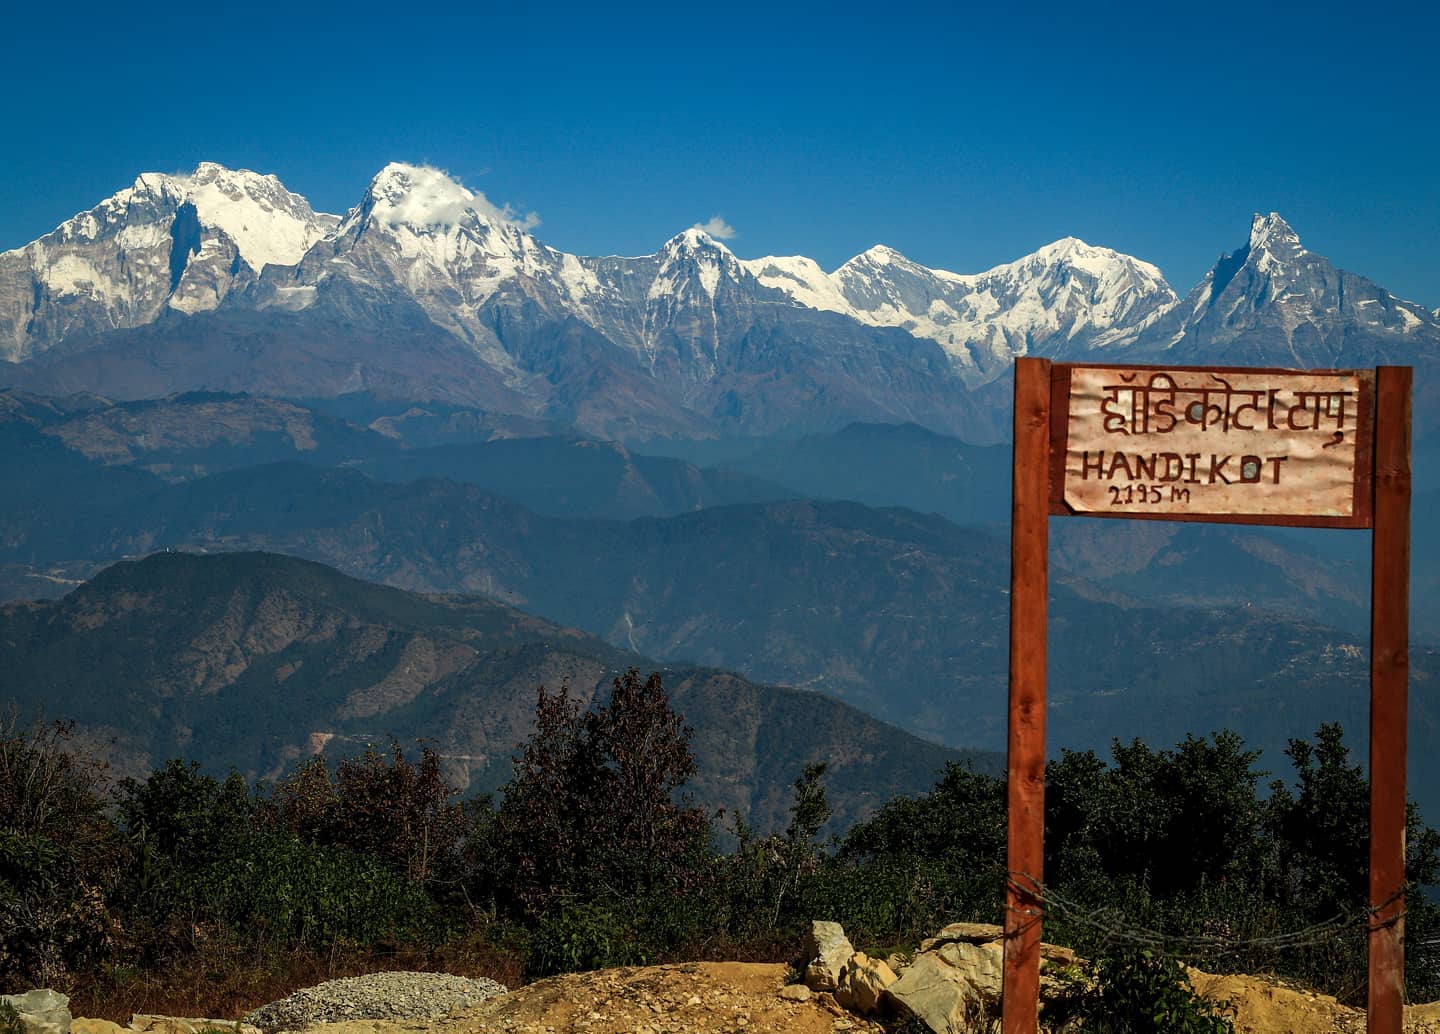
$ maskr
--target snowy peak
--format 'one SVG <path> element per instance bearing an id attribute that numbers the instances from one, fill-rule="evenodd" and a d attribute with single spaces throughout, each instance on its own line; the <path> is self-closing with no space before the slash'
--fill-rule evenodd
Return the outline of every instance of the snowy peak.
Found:
<path id="1" fill-rule="evenodd" d="M 742 260 L 740 264 L 762 285 L 783 292 L 799 305 L 816 310 L 842 313 L 853 316 L 853 309 L 834 276 L 827 274 L 817 262 L 805 256 L 772 256 L 751 260 Z"/>
<path id="2" fill-rule="evenodd" d="M 1162 348 L 1199 361 L 1321 367 L 1410 360 L 1410 351 L 1420 342 L 1440 338 L 1440 322 L 1420 305 L 1399 299 L 1367 279 L 1336 268 L 1328 259 L 1305 250 L 1293 228 L 1278 213 L 1254 214 L 1246 245 L 1221 257 L 1202 281 L 1142 343 L 1142 348 Z"/>
<path id="3" fill-rule="evenodd" d="M 371 180 L 360 205 L 349 213 L 342 228 L 362 219 L 394 229 L 404 227 L 416 232 L 443 233 L 462 226 L 473 231 L 488 228 L 523 230 L 529 223 L 509 210 L 495 206 L 483 194 L 470 190 L 445 171 L 429 166 L 392 161 Z"/>
<path id="4" fill-rule="evenodd" d="M 223 231 L 235 244 L 241 258 L 258 274 L 267 264 L 295 265 L 309 249 L 336 226 L 338 217 L 313 211 L 305 198 L 286 189 L 275 175 L 262 175 L 246 170 L 231 170 L 215 163 L 202 162 L 192 175 L 171 178 L 185 200 L 193 204 L 201 225 Z"/>
<path id="5" fill-rule="evenodd" d="M 1157 267 L 1118 252 L 1068 236 L 1019 259 L 973 275 L 925 267 L 885 244 L 869 248 L 828 275 L 807 258 L 772 258 L 747 261 L 744 266 L 765 285 L 785 292 L 800 305 L 843 313 L 872 326 L 897 327 L 941 345 L 960 369 L 982 375 L 1020 354 L 1052 354 L 1060 345 L 1074 342 L 1099 347 L 1123 343 L 1176 299 Z"/>
<path id="6" fill-rule="evenodd" d="M 1249 244 L 1250 250 L 1271 249 L 1289 251 L 1302 250 L 1298 235 L 1286 220 L 1274 211 L 1268 214 L 1255 213 L 1252 218 Z"/>
<path id="7" fill-rule="evenodd" d="M 335 217 L 314 213 L 303 198 L 286 190 L 276 178 L 205 162 L 188 174 L 142 173 L 132 184 L 23 248 L 0 255 L 0 357 L 23 357 L 70 338 L 152 323 L 168 308 L 192 313 L 217 307 L 238 284 L 251 282 L 268 264 L 293 265 L 335 225 Z"/>
<path id="8" fill-rule="evenodd" d="M 437 169 L 403 163 L 390 163 L 375 176 L 367 191 L 366 199 L 371 217 L 393 228 L 403 226 L 424 230 L 447 229 L 463 222 L 481 221 L 475 207 L 477 196 L 457 181 Z"/>
<path id="9" fill-rule="evenodd" d="M 662 248 L 660 254 L 664 256 L 681 256 L 717 253 L 733 257 L 733 253 L 721 242 L 699 227 L 692 227 L 672 237 Z"/>
<path id="10" fill-rule="evenodd" d="M 697 227 L 686 230 L 667 241 L 658 253 L 659 269 L 647 295 L 649 302 L 664 297 L 678 298 L 696 289 L 713 302 L 722 279 L 738 279 L 743 273 L 743 266 L 728 248 L 703 230 Z"/>

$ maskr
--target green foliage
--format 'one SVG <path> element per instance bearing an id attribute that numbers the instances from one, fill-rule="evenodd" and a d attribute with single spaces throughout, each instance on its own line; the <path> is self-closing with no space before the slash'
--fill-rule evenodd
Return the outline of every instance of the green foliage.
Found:
<path id="1" fill-rule="evenodd" d="M 558 695 L 539 689 L 535 733 L 523 744 L 494 827 L 504 860 L 500 876 L 519 904 L 534 915 L 547 911 L 551 902 L 563 898 L 621 901 L 686 887 L 705 862 L 711 828 L 705 813 L 677 793 L 696 768 L 690 745 L 692 732 L 670 707 L 658 672 L 642 681 L 636 668 L 615 679 L 610 702 L 584 714 L 563 685 Z"/>
<path id="2" fill-rule="evenodd" d="M 311 758 L 277 787 L 266 810 L 276 824 L 312 842 L 346 847 L 381 859 L 423 885 L 455 875 L 467 820 L 456 791 L 442 777 L 440 756 L 428 745 L 422 745 L 419 764 L 407 759 L 399 743 L 392 739 L 388 754 L 369 746 L 363 755 L 341 759 L 333 778 L 322 757 Z"/>
<path id="3" fill-rule="evenodd" d="M 835 913 L 860 939 L 873 942 L 915 940 L 960 917 L 990 921 L 998 918 L 1003 891 L 1006 834 L 1004 781 L 951 762 L 930 794 L 886 802 L 872 819 L 854 827 L 844 839 L 836 857 L 819 871 L 805 891 L 814 905 L 828 899 L 838 903 Z"/>
<path id="4" fill-rule="evenodd" d="M 342 848 L 308 844 L 284 832 L 259 832 L 229 851 L 213 855 L 188 888 L 188 912 L 202 922 L 210 922 L 244 936 L 248 933 L 271 947 L 322 947 L 341 941 L 365 944 L 384 939 L 427 940 L 442 928 L 437 910 L 422 888 L 379 859 Z"/>
<path id="5" fill-rule="evenodd" d="M 1079 1030 L 1089 1034 L 1232 1034 L 1233 1024 L 1226 1014 L 1230 1010 L 1227 1002 L 1215 1005 L 1200 997 L 1190 984 L 1183 965 L 1177 960 L 1142 949 L 1123 949 L 1108 954 L 1099 961 L 1096 985 L 1079 1008 Z"/>
<path id="6" fill-rule="evenodd" d="M 1368 779 L 1350 760 L 1339 725 L 1322 725 L 1312 742 L 1292 739 L 1287 754 L 1294 768 L 1294 788 L 1278 780 L 1270 784 L 1268 798 L 1260 796 L 1256 756 L 1232 733 L 1218 733 L 1209 741 L 1191 736 L 1172 750 L 1155 751 L 1142 743 L 1114 744 L 1110 765 L 1091 752 L 1066 752 L 1048 771 L 1046 863 L 1050 886 L 1089 912 L 1104 909 L 1132 924 L 1176 938 L 1204 937 L 1208 946 L 1196 961 L 1217 969 L 1278 972 L 1352 997 L 1366 980 L 1364 913 L 1368 890 Z M 1411 807 L 1407 840 L 1407 939 L 1413 960 L 1439 929 L 1436 909 L 1419 889 L 1440 870 L 1440 842 Z M 1111 930 L 1073 921 L 1062 911 L 1048 929 L 1083 952 L 1098 950 L 1111 936 Z M 1440 995 L 1440 976 L 1432 965 L 1407 967 L 1408 994 L 1417 1001 Z M 1335 920 L 1339 924 L 1278 948 L 1267 947 L 1273 939 Z"/>
<path id="7" fill-rule="evenodd" d="M 1006 841 L 1005 780 L 977 773 L 961 763 L 948 762 L 941 779 L 929 794 L 886 802 L 873 818 L 852 828 L 839 850 L 842 858 L 857 860 L 911 857 L 939 862 L 952 871 L 992 869 L 1003 864 Z"/>
<path id="8" fill-rule="evenodd" d="M 1047 770 L 1046 822 L 1046 870 L 1051 881 L 1065 883 L 1102 874 L 1109 879 L 1133 881 L 1163 897 L 1208 883 L 1251 876 L 1264 864 L 1265 848 L 1259 837 L 1264 812 L 1255 792 L 1263 773 L 1253 768 L 1259 752 L 1245 751 L 1240 737 L 1228 731 L 1215 734 L 1213 741 L 1188 735 L 1175 749 L 1156 751 L 1137 740 L 1126 746 L 1116 741 L 1112 748 L 1113 764 L 1108 766 L 1093 752 L 1062 752 L 1062 759 Z"/>
<path id="9" fill-rule="evenodd" d="M 559 903 L 541 917 L 531 942 L 527 965 L 527 974 L 536 978 L 567 972 L 574 972 L 642 963 L 644 958 L 636 943 L 633 931 L 611 910 L 598 904 Z"/>
<path id="10" fill-rule="evenodd" d="M 19 1012 L 7 1001 L 0 1001 L 0 1034 L 24 1034 L 24 1027 Z"/>
<path id="11" fill-rule="evenodd" d="M 102 893 L 86 877 L 70 848 L 42 836 L 0 828 L 0 986 L 50 986 L 66 984 L 71 975 L 107 957 L 111 948 L 111 922 Z"/>
<path id="12" fill-rule="evenodd" d="M 823 863 L 823 854 L 814 841 L 831 814 L 823 779 L 827 765 L 808 762 L 795 782 L 789 822 L 783 835 L 758 836 L 739 813 L 734 815 L 730 831 L 737 842 L 720 877 L 725 886 L 731 933 L 744 935 L 776 930 L 787 903 L 791 903 L 805 881 L 813 877 Z"/>
<path id="13" fill-rule="evenodd" d="M 118 813 L 121 830 L 143 851 L 179 861 L 203 858 L 215 851 L 231 847 L 245 837 L 255 812 L 255 803 L 244 780 L 233 771 L 223 782 L 201 771 L 200 762 L 174 759 L 142 781 L 127 779 L 121 781 Z"/>
<path id="14" fill-rule="evenodd" d="M 32 730 L 21 729 L 17 714 L 11 713 L 0 719 L 0 828 L 22 834 L 40 836 L 82 848 L 104 840 L 107 832 L 103 800 L 107 784 L 104 764 L 78 756 L 69 749 L 74 723 L 37 724 Z"/>

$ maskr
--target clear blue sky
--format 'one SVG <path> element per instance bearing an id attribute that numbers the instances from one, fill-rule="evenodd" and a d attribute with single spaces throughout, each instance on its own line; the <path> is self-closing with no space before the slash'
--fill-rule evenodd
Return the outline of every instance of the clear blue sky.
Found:
<path id="1" fill-rule="evenodd" d="M 1183 294 L 1218 256 L 1244 242 L 1252 210 L 1280 210 L 1310 248 L 1428 307 L 1440 306 L 1440 6 L 1208 4 L 1054 4 L 1011 13 L 992 3 L 965 10 L 870 2 L 859 15 L 841 7 L 670 5 L 666 13 L 571 13 L 554 4 L 533 18 L 518 4 L 441 17 L 424 4 L 333 8 L 254 6 L 229 13 L 198 5 L 35 5 L 7 14 L 0 46 L 6 86 L 0 98 L 0 249 L 21 245 L 149 171 L 187 170 L 203 159 L 275 174 L 322 209 L 344 211 L 387 160 L 425 161 L 448 170 L 496 202 L 539 214 L 541 240 L 578 254 L 653 252 L 670 234 L 719 214 L 739 232 L 729 244 L 741 256 L 806 253 L 828 268 L 880 241 L 930 265 L 969 273 L 1009 259 L 1071 234 L 1155 261 Z"/>

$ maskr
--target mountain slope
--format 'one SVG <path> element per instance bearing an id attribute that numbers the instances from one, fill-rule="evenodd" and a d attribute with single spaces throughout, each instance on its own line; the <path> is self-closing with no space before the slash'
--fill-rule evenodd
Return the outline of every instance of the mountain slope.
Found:
<path id="1" fill-rule="evenodd" d="M 336 217 L 313 212 L 305 199 L 285 189 L 275 177 L 203 163 L 189 175 L 143 174 L 128 188 L 60 225 L 56 230 L 25 247 L 0 254 L 0 359 L 24 359 L 66 340 L 152 323 L 168 309 L 189 313 L 214 309 L 236 288 L 252 282 L 268 264 L 295 263 L 336 224 Z"/>
<path id="2" fill-rule="evenodd" d="M 25 248 L 0 255 L 0 383 L 54 395 L 84 391 L 135 399 L 193 390 L 244 391 L 304 399 L 366 393 L 389 400 L 424 400 L 486 410 L 494 418 L 551 421 L 593 436 L 631 440 L 826 433 L 856 421 L 910 422 L 979 443 L 1002 441 L 1007 433 L 1008 370 L 1017 355 L 1086 360 L 1325 366 L 1411 361 L 1428 369 L 1440 351 L 1440 318 L 1307 251 L 1279 215 L 1255 216 L 1247 244 L 1222 260 L 1182 302 L 1151 263 L 1067 236 L 1017 260 L 971 275 L 928 268 L 880 245 L 828 272 L 801 256 L 742 259 L 697 227 L 674 236 L 651 256 L 579 257 L 548 247 L 531 234 L 531 223 L 432 168 L 395 162 L 382 169 L 342 219 L 317 214 L 273 179 L 205 164 L 188 176 L 151 176 Z M 1440 392 L 1427 374 L 1420 379 L 1423 428 Z"/>
<path id="3" fill-rule="evenodd" d="M 1109 249 L 1093 247 L 1076 238 L 1064 238 L 1020 259 L 971 276 L 923 267 L 892 249 L 878 245 L 853 258 L 827 276 L 809 259 L 764 258 L 745 263 L 763 282 L 786 292 L 803 305 L 844 313 L 869 325 L 897 327 L 940 344 L 956 363 L 968 384 L 983 383 L 1005 369 L 1017 355 L 1054 355 L 1068 349 L 1105 347 L 1131 341 L 1177 300 L 1157 267 Z"/>
<path id="4" fill-rule="evenodd" d="M 28 555 L 74 558 L 77 545 L 97 561 L 166 547 L 213 550 L 264 549 L 310 557 L 362 577 L 417 589 L 485 593 L 649 656 L 723 666 L 763 681 L 822 690 L 912 731 L 956 744 L 998 749 L 1003 742 L 1007 644 L 1006 549 L 1001 539 L 907 511 L 876 511 L 851 503 L 794 502 L 721 507 L 670 518 L 622 522 L 547 518 L 474 488 L 435 480 L 388 486 L 347 471 L 318 471 L 292 464 L 231 472 L 162 489 L 143 501 L 30 530 Z M 1173 741 L 1187 732 L 1230 726 L 1271 751 L 1329 719 L 1360 727 L 1365 721 L 1364 638 L 1293 615 L 1212 603 L 1224 597 L 1225 572 L 1176 550 L 1203 575 L 1188 605 L 1157 604 L 1126 594 L 1123 575 L 1106 585 L 1057 573 L 1051 603 L 1052 743 L 1104 747 L 1114 734 Z M 1274 569 L 1279 592 L 1299 584 L 1282 576 L 1289 553 L 1273 558 L 1242 551 L 1226 562 L 1236 578 Z M 1417 650 L 1413 669 L 1417 703 L 1431 677 L 1427 657 Z M 1423 705 L 1415 714 L 1417 744 L 1437 722 Z M 1440 790 L 1440 778 L 1420 756 L 1415 772 Z"/>
<path id="5" fill-rule="evenodd" d="M 1155 361 L 1221 365 L 1264 365 L 1306 368 L 1370 366 L 1387 363 L 1434 362 L 1440 342 L 1440 319 L 1417 304 L 1399 299 L 1369 280 L 1335 267 L 1330 261 L 1305 249 L 1293 228 L 1277 213 L 1255 214 L 1247 244 L 1224 256 L 1186 298 L 1155 322 L 1134 345 L 1134 352 Z"/>
<path id="6" fill-rule="evenodd" d="M 424 597 L 349 579 L 321 565 L 275 555 L 238 553 L 212 557 L 163 554 L 110 568 L 59 602 L 0 607 L 0 697 L 27 710 L 42 705 L 50 717 L 74 717 L 91 736 L 113 736 L 131 764 L 153 765 L 176 753 L 199 758 L 213 771 L 234 765 L 249 777 L 272 777 L 313 750 L 349 754 L 388 736 L 431 738 L 451 763 L 450 777 L 473 791 L 493 788 L 508 778 L 511 751 L 530 729 L 537 686 L 567 680 L 583 700 L 604 692 L 617 670 L 651 662 L 495 602 L 472 597 Z M 700 773 L 693 787 L 706 807 L 740 808 L 767 827 L 783 822 L 790 783 L 807 760 L 827 759 L 837 824 L 846 826 L 895 794 L 925 790 L 952 752 L 900 732 L 839 703 L 806 693 L 761 687 L 723 671 L 666 668 L 673 705 L 694 728 Z"/>

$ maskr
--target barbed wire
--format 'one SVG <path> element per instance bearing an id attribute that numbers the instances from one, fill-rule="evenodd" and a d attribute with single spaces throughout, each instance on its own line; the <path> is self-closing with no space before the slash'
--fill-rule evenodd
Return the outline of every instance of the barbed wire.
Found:
<path id="1" fill-rule="evenodd" d="M 1403 889 L 1376 906 L 1363 905 L 1344 910 L 1329 918 L 1292 930 L 1260 936 L 1246 937 L 1215 933 L 1185 934 L 1169 933 L 1139 924 L 1130 919 L 1122 908 L 1111 906 L 1092 906 L 1063 894 L 1024 872 L 1010 871 L 1006 877 L 1010 889 L 1035 901 L 1039 906 L 1018 909 L 1021 913 L 1034 918 L 1052 917 L 1098 934 L 1102 945 L 1118 944 L 1140 948 L 1178 959 L 1232 957 L 1315 948 L 1392 926 L 1405 917 L 1403 908 L 1390 915 L 1384 913 L 1403 896 Z"/>

